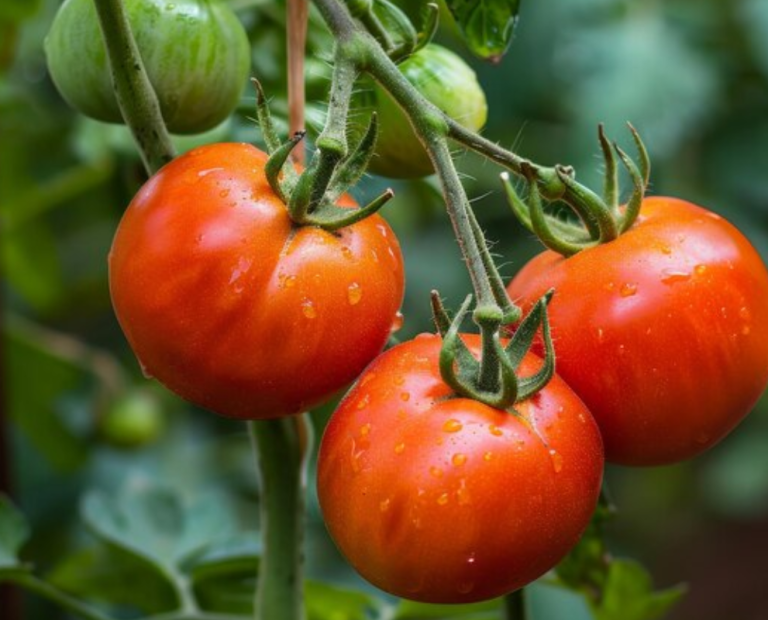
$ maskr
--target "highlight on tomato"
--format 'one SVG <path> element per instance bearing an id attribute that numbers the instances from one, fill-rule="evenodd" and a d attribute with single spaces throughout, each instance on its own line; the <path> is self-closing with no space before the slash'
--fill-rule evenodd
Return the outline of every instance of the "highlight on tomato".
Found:
<path id="1" fill-rule="evenodd" d="M 567 258 L 547 249 L 522 268 L 508 286 L 509 295 L 527 309 L 551 287 L 556 291 L 549 308 L 559 374 L 585 402 L 601 428 L 608 461 L 628 465 L 662 465 L 694 457 L 716 444 L 747 415 L 768 385 L 768 274 L 761 258 L 742 233 L 719 215 L 684 200 L 656 196 L 643 201 L 636 222 L 615 240 L 582 250 Z"/>
<path id="2" fill-rule="evenodd" d="M 442 338 L 426 334 L 387 350 L 369 366 L 337 408 L 326 428 L 319 451 L 317 488 L 320 504 L 330 535 L 353 567 L 372 584 L 396 596 L 431 603 L 469 603 L 504 595 L 536 579 L 557 564 L 577 541 L 590 520 L 599 495 L 603 468 L 602 442 L 596 424 L 582 402 L 557 375 L 538 393 L 504 411 L 458 395 L 441 378 L 439 363 Z M 534 374 L 543 362 L 530 352 L 522 361 L 521 375 Z M 475 357 L 480 353 L 479 336 L 462 336 Z"/>
<path id="3" fill-rule="evenodd" d="M 294 226 L 286 207 L 270 186 L 263 171 L 268 155 L 247 144 L 220 143 L 196 148 L 168 163 L 143 186 L 127 209 L 115 235 L 109 259 L 110 292 L 118 320 L 143 369 L 181 397 L 224 416 L 245 419 L 270 418 L 307 411 L 352 381 L 384 346 L 397 319 L 404 286 L 402 258 L 397 240 L 382 216 L 374 215 L 330 233 L 319 226 Z M 353 206 L 348 196 L 339 204 Z"/>

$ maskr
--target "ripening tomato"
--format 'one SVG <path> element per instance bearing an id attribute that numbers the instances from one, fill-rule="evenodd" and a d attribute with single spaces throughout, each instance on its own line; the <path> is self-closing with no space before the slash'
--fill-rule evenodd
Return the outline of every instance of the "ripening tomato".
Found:
<path id="1" fill-rule="evenodd" d="M 246 85 L 250 66 L 250 45 L 244 27 L 229 6 L 221 0 L 126 0 L 125 8 L 145 69 L 157 95 L 164 120 L 172 133 L 200 133 L 216 126 L 233 112 Z M 58 11 L 45 42 L 45 48 L 50 74 L 60 93 L 71 106 L 89 117 L 106 122 L 122 123 L 123 119 L 115 95 L 106 52 L 93 0 L 65 0 Z"/>
<path id="2" fill-rule="evenodd" d="M 325 431 L 318 458 L 318 496 L 329 533 L 351 564 L 377 587 L 401 597 L 432 603 L 467 603 L 496 597 L 520 588 L 556 565 L 576 542 L 589 522 L 599 495 L 603 466 L 602 444 L 597 426 L 582 402 L 558 376 L 533 397 L 503 411 L 457 395 L 442 380 L 438 366 L 441 337 L 424 334 L 383 353 L 366 370 L 332 416 Z M 542 361 L 530 353 L 521 366 L 522 375 L 534 373 Z M 465 341 L 477 356 L 481 345 L 478 336 L 465 336 Z"/>
<path id="3" fill-rule="evenodd" d="M 299 413 L 321 402 L 355 378 L 386 343 L 403 296 L 403 266 L 398 242 L 383 218 L 376 215 L 332 233 L 313 226 L 296 227 L 289 218 L 286 207 L 270 189 L 263 170 L 268 155 L 247 144 L 222 143 L 196 148 L 165 166 L 142 187 L 126 211 L 115 236 L 109 262 L 110 288 L 116 316 L 145 371 L 184 398 L 224 416 L 253 419 Z"/>
<path id="4" fill-rule="evenodd" d="M 527 263 L 509 285 L 509 295 L 527 310 L 550 287 L 556 291 L 549 308 L 559 373 L 585 402 L 601 427 L 608 461 L 630 465 L 653 465 L 671 463 L 693 457 L 718 442 L 749 412 L 768 382 L 768 273 L 757 252 L 737 229 L 714 213 L 676 198 L 646 198 L 635 226 L 616 240 L 581 252 L 567 259 L 548 250 Z"/>

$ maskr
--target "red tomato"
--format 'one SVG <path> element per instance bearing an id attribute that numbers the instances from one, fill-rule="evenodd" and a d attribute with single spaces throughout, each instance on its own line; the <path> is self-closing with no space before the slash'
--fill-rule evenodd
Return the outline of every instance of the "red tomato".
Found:
<path id="1" fill-rule="evenodd" d="M 403 266 L 398 242 L 384 220 L 377 215 L 333 233 L 312 226 L 294 227 L 283 204 L 273 193 L 262 171 L 268 156 L 248 144 L 215 144 L 195 149 L 169 163 L 146 183 L 128 207 L 117 231 L 110 256 L 110 288 L 116 315 L 144 370 L 185 399 L 228 417 L 255 419 L 299 413 L 318 404 L 354 379 L 386 343 L 403 295 Z"/>
<path id="2" fill-rule="evenodd" d="M 601 427 L 608 461 L 630 465 L 653 465 L 671 463 L 692 457 L 718 442 L 748 413 L 765 388 L 768 376 L 768 273 L 758 254 L 740 232 L 718 215 L 679 199 L 646 198 L 637 223 L 617 240 L 581 252 L 567 259 L 547 250 L 525 265 L 509 286 L 509 295 L 527 309 L 550 287 L 556 291 L 549 308 L 559 374 L 583 399 Z"/>
<path id="3" fill-rule="evenodd" d="M 601 439 L 596 425 L 583 403 L 557 376 L 538 394 L 506 412 L 454 394 L 441 378 L 438 366 L 441 338 L 425 334 L 385 352 L 368 367 L 331 418 L 321 444 L 318 463 L 318 495 L 329 532 L 351 564 L 374 585 L 397 596 L 433 603 L 466 603 L 492 598 L 520 588 L 552 568 L 576 543 L 594 511 L 601 484 L 603 459 Z M 522 364 L 523 375 L 534 373 L 541 361 L 531 353 Z M 465 340 L 477 355 L 480 338 L 468 335 Z"/>

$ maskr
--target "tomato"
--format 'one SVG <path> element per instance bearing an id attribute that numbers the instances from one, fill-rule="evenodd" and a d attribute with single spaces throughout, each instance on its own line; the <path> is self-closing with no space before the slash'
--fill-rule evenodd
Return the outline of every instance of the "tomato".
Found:
<path id="1" fill-rule="evenodd" d="M 315 406 L 354 379 L 386 343 L 403 296 L 403 266 L 398 241 L 382 217 L 376 215 L 333 233 L 312 226 L 294 227 L 285 207 L 268 185 L 263 169 L 268 155 L 247 144 L 222 143 L 196 148 L 165 166 L 142 187 L 126 211 L 116 233 L 109 259 L 110 290 L 116 315 L 144 370 L 183 398 L 228 417 L 256 419 L 299 413 Z"/>
<path id="2" fill-rule="evenodd" d="M 142 390 L 132 390 L 122 395 L 105 410 L 99 421 L 99 430 L 104 440 L 113 445 L 126 448 L 135 448 L 147 445 L 157 440 L 164 430 L 165 422 L 162 409 L 152 394 Z"/>
<path id="3" fill-rule="evenodd" d="M 376 586 L 397 596 L 433 603 L 467 603 L 499 596 L 521 587 L 551 569 L 577 541 L 593 513 L 599 494 L 603 465 L 602 443 L 596 424 L 579 398 L 557 377 L 533 397 L 505 412 L 454 394 L 442 380 L 438 366 L 441 338 L 424 334 L 383 353 L 366 370 L 332 416 L 323 436 L 318 459 L 318 495 L 329 533 L 351 564 Z M 532 374 L 542 362 L 530 353 L 521 367 L 522 375 Z M 467 336 L 465 340 L 477 356 L 480 348 L 479 336 Z"/>
<path id="4" fill-rule="evenodd" d="M 600 425 L 608 460 L 627 465 L 654 465 L 672 463 L 692 457 L 716 444 L 748 413 L 768 382 L 768 271 L 745 237 L 722 217 L 679 199 L 657 197 L 645 199 L 636 225 L 615 241 L 582 251 L 567 259 L 547 250 L 523 267 L 508 287 L 510 295 L 527 309 L 550 287 L 557 291 L 549 307 L 559 375 L 581 396 Z"/>
<path id="5" fill-rule="evenodd" d="M 250 66 L 250 45 L 243 26 L 227 4 L 218 0 L 126 0 L 126 9 L 139 50 L 149 78 L 157 94 L 164 119 L 170 131 L 176 133 L 198 133 L 216 126 L 232 113 L 246 85 Z M 106 122 L 121 123 L 122 118 L 113 90 L 106 51 L 102 38 L 93 0 L 66 0 L 60 7 L 45 42 L 45 47 L 50 74 L 60 93 L 71 106 L 87 116 Z"/>
<path id="6" fill-rule="evenodd" d="M 486 98 L 473 70 L 458 55 L 447 49 L 434 44 L 428 44 L 399 65 L 400 71 L 420 92 L 423 96 L 452 118 L 471 130 L 476 131 L 484 126 L 487 116 L 487 105 Z M 435 172 L 426 152 L 413 130 L 406 116 L 384 90 L 376 85 L 371 93 L 362 93 L 361 118 L 366 118 L 368 110 L 374 110 L 378 113 L 379 131 L 375 154 L 370 163 L 369 172 L 393 178 L 414 178 L 426 176 Z"/>

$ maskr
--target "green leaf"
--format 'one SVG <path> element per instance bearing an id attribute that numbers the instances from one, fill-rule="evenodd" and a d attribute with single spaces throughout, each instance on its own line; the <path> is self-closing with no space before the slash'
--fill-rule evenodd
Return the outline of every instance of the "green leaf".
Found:
<path id="1" fill-rule="evenodd" d="M 679 602 L 686 590 L 682 585 L 654 593 L 650 575 L 639 563 L 627 560 L 616 560 L 611 563 L 608 573 L 602 599 L 593 609 L 597 620 L 653 620 L 661 616 Z"/>
<path id="2" fill-rule="evenodd" d="M 54 466 L 62 470 L 73 470 L 82 464 L 87 456 L 87 442 L 68 426 L 62 414 L 63 399 L 85 384 L 88 379 L 87 373 L 64 356 L 57 354 L 57 348 L 44 341 L 33 325 L 14 320 L 6 322 L 3 337 L 3 347 L 8 399 L 7 404 L 10 417 Z"/>
<path id="3" fill-rule="evenodd" d="M 82 507 L 83 518 L 95 535 L 109 544 L 122 549 L 155 565 L 164 572 L 172 575 L 180 570 L 186 561 L 191 562 L 208 547 L 217 542 L 235 537 L 238 529 L 231 506 L 225 497 L 217 493 L 210 493 L 188 502 L 172 490 L 144 483 L 130 486 L 116 497 L 111 498 L 100 492 L 92 492 L 85 497 Z"/>
<path id="4" fill-rule="evenodd" d="M 497 620 L 501 609 L 501 599 L 495 599 L 481 603 L 453 605 L 439 605 L 419 603 L 403 599 L 397 606 L 393 615 L 393 620 L 421 620 L 438 619 L 461 618 L 461 620 Z"/>
<path id="5" fill-rule="evenodd" d="M 473 53 L 483 59 L 498 62 L 506 52 L 513 37 L 520 6 L 520 0 L 447 0 L 447 5 L 458 25 L 464 41 Z"/>
<path id="6" fill-rule="evenodd" d="M 100 546 L 95 548 L 83 549 L 69 556 L 59 563 L 48 576 L 49 583 L 73 596 L 98 602 L 123 606 L 139 610 L 147 614 L 154 614 L 175 609 L 178 605 L 178 599 L 172 586 L 165 580 L 144 560 L 115 547 Z"/>
<path id="7" fill-rule="evenodd" d="M 309 581 L 305 583 L 305 596 L 307 615 L 307 620 L 369 620 L 371 612 L 380 611 L 383 607 L 382 601 L 368 594 L 354 590 L 344 589 L 319 582 Z"/>
<path id="8" fill-rule="evenodd" d="M 241 540 L 218 548 L 199 557 L 191 571 L 191 578 L 195 595 L 200 607 L 205 610 L 219 613 L 251 615 L 253 610 L 255 584 L 259 567 L 258 545 L 252 540 Z"/>
<path id="9" fill-rule="evenodd" d="M 19 551 L 29 538 L 30 534 L 30 529 L 26 520 L 6 496 L 0 495 L 0 582 L 5 575 L 28 571 L 28 567 L 22 564 L 18 556 Z"/>

